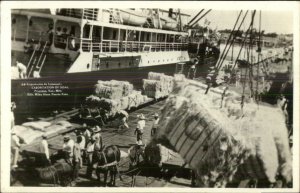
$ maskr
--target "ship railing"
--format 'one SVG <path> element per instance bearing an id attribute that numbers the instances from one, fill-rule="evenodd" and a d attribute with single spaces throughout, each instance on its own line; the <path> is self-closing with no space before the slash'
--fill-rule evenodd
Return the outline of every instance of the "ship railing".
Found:
<path id="1" fill-rule="evenodd" d="M 92 40 L 90 39 L 85 38 L 81 38 L 81 47 L 84 52 L 89 52 L 90 51 L 92 46 L 91 47 L 92 43 Z"/>
<path id="2" fill-rule="evenodd" d="M 183 43 L 177 43 L 155 42 L 145 42 L 129 41 L 107 40 L 102 40 L 102 42 L 99 41 L 101 40 L 96 40 L 86 39 L 82 38 L 84 39 L 81 39 L 82 49 L 84 51 L 105 52 L 139 52 L 148 51 L 146 52 L 153 51 L 151 52 L 158 51 L 178 51 L 185 50 L 188 46 Z"/>
<path id="3" fill-rule="evenodd" d="M 39 40 L 43 43 L 47 41 L 49 41 L 49 34 L 46 32 L 34 30 L 28 30 L 28 37 L 27 34 L 27 30 L 25 29 L 26 30 L 18 28 L 16 29 L 12 29 L 12 35 L 11 39 L 14 41 L 23 41 L 30 40 L 34 39 L 37 44 L 38 39 Z"/>
<path id="4" fill-rule="evenodd" d="M 83 12 L 83 17 L 84 19 L 93 20 L 97 20 L 98 16 L 98 9 L 84 9 Z"/>

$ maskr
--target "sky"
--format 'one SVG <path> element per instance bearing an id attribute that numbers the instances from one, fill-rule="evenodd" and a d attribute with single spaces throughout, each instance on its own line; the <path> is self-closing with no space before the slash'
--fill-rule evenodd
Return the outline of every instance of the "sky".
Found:
<path id="1" fill-rule="evenodd" d="M 268 33 L 275 32 L 279 34 L 285 34 L 293 32 L 293 16 L 292 12 L 284 11 L 261 11 L 261 29 Z M 223 10 L 213 10 L 207 14 L 204 18 L 199 21 L 199 24 L 202 25 L 204 24 L 205 18 L 209 20 L 211 29 L 215 29 L 217 27 L 218 30 L 227 29 L 232 29 L 239 13 L 238 10 L 231 11 Z M 245 19 L 245 23 L 241 28 L 242 30 L 246 29 L 249 25 L 251 15 L 249 11 Z M 182 12 L 190 14 L 192 19 L 200 10 L 193 10 L 183 9 Z M 258 30 L 259 22 L 259 11 L 257 11 L 255 17 L 254 25 Z M 207 11 L 205 9 L 201 14 L 201 15 Z M 246 10 L 243 10 L 243 14 L 245 14 Z M 241 17 L 239 21 L 243 20 L 241 15 Z"/>

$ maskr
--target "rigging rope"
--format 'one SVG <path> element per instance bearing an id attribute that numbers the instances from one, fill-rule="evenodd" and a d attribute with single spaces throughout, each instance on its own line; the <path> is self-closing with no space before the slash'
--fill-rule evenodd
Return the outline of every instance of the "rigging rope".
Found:
<path id="1" fill-rule="evenodd" d="M 190 25 L 201 13 L 205 10 L 203 9 L 200 11 L 199 12 L 194 18 L 189 21 L 187 25 Z"/>
<path id="2" fill-rule="evenodd" d="M 223 51 L 216 64 L 217 69 L 218 68 L 220 61 L 223 57 L 226 49 L 227 49 L 227 47 L 233 34 L 233 32 L 235 29 L 238 22 L 243 11 L 241 10 L 235 23 L 233 29 L 230 34 L 225 45 L 225 47 Z"/>
<path id="3" fill-rule="evenodd" d="M 189 26 L 192 27 L 197 23 L 211 11 L 213 9 L 210 9 L 205 13 L 198 19 L 192 24 Z"/>
<path id="4" fill-rule="evenodd" d="M 223 62 L 224 62 L 229 51 L 231 46 L 232 46 L 239 32 L 242 25 L 243 24 L 246 17 L 248 13 L 248 10 L 247 10 L 237 30 L 234 34 L 233 38 L 230 43 L 228 49 L 226 51 L 225 56 L 224 54 L 223 58 L 221 58 L 219 62 L 219 66 L 217 66 L 217 70 L 218 72 L 221 68 L 223 64 Z"/>

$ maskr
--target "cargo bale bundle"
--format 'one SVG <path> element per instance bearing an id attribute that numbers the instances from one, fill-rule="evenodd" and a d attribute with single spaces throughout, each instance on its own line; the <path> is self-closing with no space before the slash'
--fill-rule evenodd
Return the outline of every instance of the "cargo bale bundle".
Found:
<path id="1" fill-rule="evenodd" d="M 102 84 L 96 84 L 95 87 L 95 92 L 96 96 L 100 97 L 101 98 L 114 99 L 118 99 L 122 97 L 123 95 L 123 89 L 120 87 L 114 87 L 106 86 Z"/>
<path id="2" fill-rule="evenodd" d="M 163 89 L 163 85 L 162 82 L 155 80 L 143 79 L 143 91 L 146 96 L 157 99 L 167 96 L 169 94 L 167 90 L 165 89 Z"/>
<path id="3" fill-rule="evenodd" d="M 149 99 L 146 97 L 143 96 L 145 95 L 142 95 L 141 91 L 133 91 L 128 97 L 128 109 L 135 107 L 137 107 L 141 105 L 145 102 L 147 102 L 143 100 L 145 99 Z"/>
<path id="4" fill-rule="evenodd" d="M 213 88 L 205 95 L 206 85 L 194 81 L 181 79 L 177 83 L 175 77 L 175 88 L 172 94 L 167 100 L 160 117 L 159 129 L 153 141 L 170 146 L 177 151 L 196 173 L 198 186 L 211 187 L 225 187 L 228 182 L 232 181 L 239 167 L 246 166 L 242 163 L 251 163 L 253 167 L 245 167 L 248 171 L 248 178 L 266 179 L 270 182 L 274 182 L 278 171 L 289 182 L 292 178 L 292 166 L 291 154 L 288 143 L 287 130 L 283 115 L 278 108 L 267 106 L 261 106 L 257 110 L 257 104 L 246 102 L 243 111 L 241 111 L 239 95 L 233 92 L 227 92 L 223 100 L 221 96 L 223 92 L 221 89 Z"/>
<path id="5" fill-rule="evenodd" d="M 112 87 L 118 87 L 122 89 L 122 96 L 128 96 L 131 92 L 132 94 L 133 89 L 133 85 L 131 84 L 127 81 L 119 81 L 115 80 L 107 81 L 103 81 L 99 80 L 98 83 L 99 84 L 101 84 L 105 86 Z"/>

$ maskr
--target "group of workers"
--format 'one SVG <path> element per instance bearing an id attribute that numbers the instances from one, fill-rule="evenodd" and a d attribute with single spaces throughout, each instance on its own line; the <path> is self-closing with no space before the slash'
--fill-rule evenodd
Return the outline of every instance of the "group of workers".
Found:
<path id="1" fill-rule="evenodd" d="M 75 182 L 79 173 L 79 169 L 83 167 L 83 163 L 87 166 L 86 173 L 86 177 L 90 179 L 92 178 L 93 166 L 92 164 L 93 154 L 94 151 L 102 151 L 104 147 L 101 133 L 101 129 L 98 125 L 88 126 L 85 122 L 82 127 L 82 128 L 75 130 L 76 137 L 74 141 L 69 135 L 64 135 L 61 150 L 58 151 L 61 156 L 65 161 L 71 165 L 73 169 L 73 173 L 72 178 Z M 39 160 L 39 166 L 46 167 L 51 165 L 50 156 L 49 146 L 48 142 L 47 135 L 43 134 L 40 142 L 38 146 L 38 149 L 40 153 Z M 12 128 L 12 141 L 11 146 L 13 158 L 12 159 L 12 167 L 14 168 L 18 167 L 19 152 L 22 144 L 21 137 L 17 136 L 16 132 Z M 136 134 L 136 144 L 142 146 L 143 144 L 143 139 L 144 129 L 146 125 L 146 119 L 143 114 L 139 114 L 136 126 L 134 133 Z M 158 127 L 159 121 L 159 116 L 155 112 L 153 122 L 151 126 L 151 136 L 155 135 Z M 12 108 L 16 108 L 13 105 Z M 126 122 L 127 128 L 129 128 Z"/>

